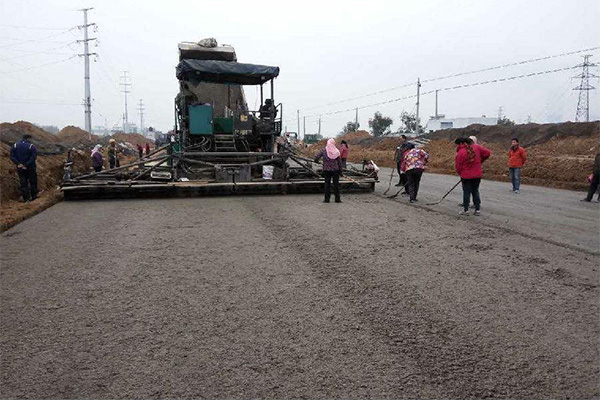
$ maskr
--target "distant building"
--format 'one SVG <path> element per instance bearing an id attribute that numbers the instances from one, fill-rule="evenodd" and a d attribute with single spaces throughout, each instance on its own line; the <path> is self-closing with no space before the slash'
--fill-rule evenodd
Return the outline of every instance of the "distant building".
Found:
<path id="1" fill-rule="evenodd" d="M 106 136 L 110 134 L 110 132 L 108 128 L 107 127 L 98 125 L 99 126 L 94 126 L 92 129 L 92 133 L 99 136 Z"/>
<path id="2" fill-rule="evenodd" d="M 492 118 L 483 116 L 481 117 L 453 118 L 447 118 L 443 115 L 439 115 L 438 117 L 430 117 L 430 118 L 425 127 L 424 131 L 428 133 L 444 129 L 463 128 L 473 124 L 490 125 L 497 125 L 497 118 Z"/>

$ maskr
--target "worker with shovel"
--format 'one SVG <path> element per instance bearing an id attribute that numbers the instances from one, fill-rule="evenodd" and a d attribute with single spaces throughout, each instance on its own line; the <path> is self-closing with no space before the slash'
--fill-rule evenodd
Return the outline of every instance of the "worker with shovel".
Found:
<path id="1" fill-rule="evenodd" d="M 108 153 L 109 168 L 112 169 L 119 166 L 118 156 L 118 152 L 115 139 L 110 139 L 107 153 Z"/>
<path id="2" fill-rule="evenodd" d="M 420 184 L 421 178 L 424 172 L 430 155 L 422 149 L 413 147 L 404 154 L 403 165 L 405 169 L 407 178 L 407 186 L 410 204 L 417 201 L 417 196 Z"/>
<path id="3" fill-rule="evenodd" d="M 415 146 L 408 142 L 407 143 L 407 139 L 406 135 L 401 135 L 400 138 L 399 146 L 396 148 L 394 157 L 398 172 L 399 176 L 399 182 L 395 186 L 399 187 L 404 185 L 405 189 L 405 192 L 407 192 L 406 188 L 407 178 L 405 172 L 402 168 L 402 164 L 404 157 L 405 153 L 412 147 L 407 146 L 410 145 Z"/>

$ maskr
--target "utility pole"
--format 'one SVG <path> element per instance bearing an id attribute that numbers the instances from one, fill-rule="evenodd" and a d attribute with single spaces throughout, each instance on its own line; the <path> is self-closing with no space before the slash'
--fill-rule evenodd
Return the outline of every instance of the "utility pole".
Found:
<path id="1" fill-rule="evenodd" d="M 304 116 L 303 119 L 303 140 L 306 134 L 306 116 Z"/>
<path id="2" fill-rule="evenodd" d="M 123 71 L 121 78 L 124 81 L 119 84 L 122 88 L 121 92 L 124 93 L 124 103 L 125 107 L 123 117 L 123 132 L 128 133 L 129 126 L 128 115 L 128 108 L 127 99 L 130 92 L 129 87 L 132 85 L 128 81 L 128 75 L 127 75 L 129 71 Z"/>
<path id="3" fill-rule="evenodd" d="M 421 85 L 420 82 L 420 78 L 418 78 L 417 87 L 417 93 L 416 112 L 415 131 L 417 137 L 419 134 L 419 117 L 420 97 L 420 89 Z"/>
<path id="4" fill-rule="evenodd" d="M 321 132 L 321 116 L 319 116 L 318 123 L 318 133 L 320 136 Z"/>
<path id="5" fill-rule="evenodd" d="M 502 119 L 503 115 L 503 108 L 501 105 L 498 110 L 498 122 L 499 124 Z"/>
<path id="6" fill-rule="evenodd" d="M 140 132 L 143 136 L 144 134 L 144 110 L 145 110 L 142 99 L 140 99 L 138 109 L 140 116 Z"/>
<path id="7" fill-rule="evenodd" d="M 582 79 L 579 85 L 572 90 L 578 90 L 579 92 L 578 102 L 575 121 L 578 122 L 584 121 L 589 123 L 589 91 L 597 89 L 589 84 L 589 78 L 596 78 L 597 76 L 589 72 L 589 67 L 597 67 L 598 64 L 589 62 L 592 55 L 588 54 L 583 56 L 585 61 L 575 67 L 582 67 L 582 73 L 574 77 Z"/>
<path id="8" fill-rule="evenodd" d="M 355 110 L 355 131 L 357 131 L 359 126 L 358 125 L 358 106 Z"/>
<path id="9" fill-rule="evenodd" d="M 435 94 L 435 118 L 438 119 L 438 94 L 439 90 L 436 89 Z"/>
<path id="10" fill-rule="evenodd" d="M 77 54 L 84 57 L 84 76 L 85 92 L 84 105 L 85 129 L 89 134 L 89 139 L 91 140 L 92 131 L 91 114 L 91 100 L 90 77 L 90 71 L 89 56 L 92 55 L 97 56 L 97 53 L 89 53 L 89 42 L 98 39 L 94 38 L 89 38 L 88 33 L 88 27 L 92 26 L 96 27 L 95 23 L 88 23 L 87 12 L 94 8 L 87 8 L 79 10 L 83 12 L 84 18 L 84 24 L 77 27 L 84 30 L 84 40 L 77 40 L 77 43 L 84 43 L 84 54 Z"/>

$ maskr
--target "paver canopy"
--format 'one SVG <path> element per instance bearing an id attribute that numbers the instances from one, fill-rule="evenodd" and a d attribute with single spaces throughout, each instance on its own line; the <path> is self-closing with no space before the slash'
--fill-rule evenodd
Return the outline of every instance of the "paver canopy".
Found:
<path id="1" fill-rule="evenodd" d="M 251 85 L 258 85 L 273 79 L 279 75 L 279 67 L 223 61 L 184 59 L 177 65 L 176 72 L 177 79 L 191 82 L 195 84 L 202 82 L 230 84 Z"/>

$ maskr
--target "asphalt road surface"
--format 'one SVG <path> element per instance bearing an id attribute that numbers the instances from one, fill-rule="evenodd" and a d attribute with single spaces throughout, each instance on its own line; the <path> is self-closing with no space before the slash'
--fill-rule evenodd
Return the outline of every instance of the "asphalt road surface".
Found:
<path id="1" fill-rule="evenodd" d="M 520 195 L 511 194 L 506 183 L 482 182 L 483 216 L 458 217 L 459 188 L 437 207 L 420 205 L 440 198 L 456 181 L 454 177 L 425 174 L 418 206 L 406 204 L 406 199 L 389 200 L 380 194 L 388 187 L 384 170 L 375 194 L 345 195 L 343 204 L 322 204 L 320 195 L 236 197 L 74 202 L 61 203 L 7 231 L 1 236 L 0 299 L 0 397 L 42 398 L 193 397 L 246 398 L 253 397 L 364 398 L 591 398 L 599 396 L 598 203 L 580 203 L 581 193 L 524 186 Z"/>

